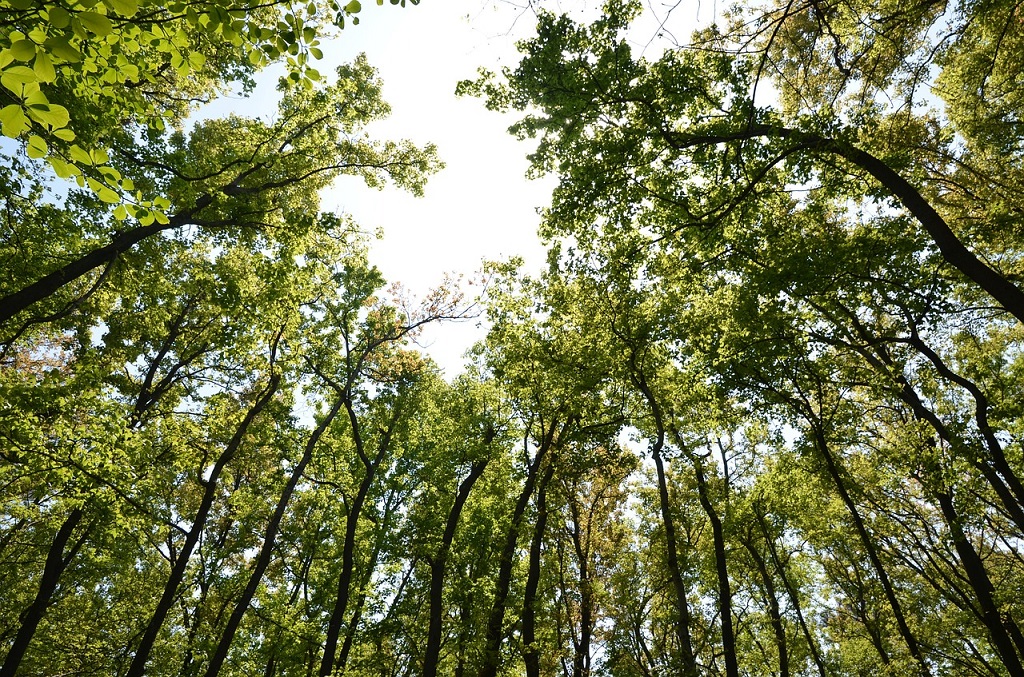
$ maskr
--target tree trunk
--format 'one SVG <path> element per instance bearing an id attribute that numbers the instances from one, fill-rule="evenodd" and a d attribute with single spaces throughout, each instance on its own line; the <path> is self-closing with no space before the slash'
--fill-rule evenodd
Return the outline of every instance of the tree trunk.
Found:
<path id="1" fill-rule="evenodd" d="M 440 653 L 442 636 L 444 577 L 447 560 L 463 507 L 474 484 L 483 473 L 488 463 L 488 459 L 483 459 L 472 464 L 468 475 L 460 484 L 452 507 L 448 515 L 441 545 L 436 555 L 430 563 L 431 579 L 429 597 L 429 623 L 428 638 L 424 656 L 423 677 L 436 677 Z"/>
<path id="2" fill-rule="evenodd" d="M 981 618 L 987 629 L 994 647 L 1009 673 L 1015 677 L 1024 676 L 1024 669 L 1017 651 L 1024 653 L 1024 646 L 1015 646 L 1014 635 L 1020 638 L 1020 631 L 1012 617 L 1001 615 L 994 599 L 995 590 L 979 555 L 964 533 L 954 506 L 951 493 L 940 491 L 935 494 L 945 521 L 949 529 L 956 550 L 981 610 Z"/>
<path id="3" fill-rule="evenodd" d="M 32 603 L 21 617 L 21 623 L 12 645 L 0 669 L 0 677 L 11 677 L 15 675 L 36 630 L 45 613 L 56 590 L 61 576 L 67 567 L 71 559 L 84 541 L 84 536 L 74 545 L 69 553 L 65 556 L 65 548 L 74 530 L 81 520 L 83 513 L 81 508 L 76 507 L 68 514 L 52 541 L 45 562 L 37 593 Z"/>
<path id="4" fill-rule="evenodd" d="M 334 607 L 329 622 L 324 651 L 319 671 L 319 677 L 330 677 L 335 665 L 339 635 L 349 600 L 353 575 L 356 534 L 361 511 L 376 474 L 389 449 L 391 439 L 400 414 L 400 408 L 396 406 L 387 430 L 383 434 L 376 456 L 372 460 L 365 455 L 359 424 L 353 405 L 349 397 L 343 399 L 352 427 L 353 440 L 357 451 L 364 464 L 365 473 L 346 517 L 346 527 L 342 558 L 342 570 L 339 577 Z"/>
<path id="5" fill-rule="evenodd" d="M 225 467 L 240 447 L 250 425 L 257 416 L 271 400 L 280 382 L 280 375 L 275 373 L 256 402 L 243 419 L 224 451 L 218 458 L 205 485 L 205 489 L 192 526 L 173 566 L 161 597 L 146 629 L 125 677 L 142 677 L 145 671 L 145 666 L 164 621 L 172 606 L 192 553 L 205 527 L 206 520 L 213 503 L 219 477 Z"/>
<path id="6" fill-rule="evenodd" d="M 527 677 L 540 677 L 540 650 L 536 643 L 536 600 L 540 577 L 541 553 L 548 515 L 546 500 L 547 487 L 553 474 L 554 464 L 550 462 L 537 488 L 537 519 L 530 547 L 522 617 L 522 636 L 525 668 Z"/>
<path id="7" fill-rule="evenodd" d="M 496 677 L 499 665 L 503 625 L 519 533 L 522 519 L 537 482 L 539 471 L 548 451 L 553 444 L 556 433 L 556 424 L 552 423 L 551 427 L 546 433 L 528 470 L 527 478 L 515 504 L 509 528 L 501 555 L 498 576 L 495 587 L 495 593 L 485 632 L 484 647 L 480 668 L 478 673 L 479 677 Z M 568 423 L 563 426 L 563 437 L 568 428 Z"/>
<path id="8" fill-rule="evenodd" d="M 242 618 L 248 607 L 271 560 L 278 531 L 288 504 L 298 482 L 312 458 L 314 449 L 322 434 L 338 414 L 342 405 L 340 397 L 323 420 L 313 431 L 306 445 L 302 456 L 294 468 L 283 490 L 271 519 L 266 527 L 260 551 L 255 561 L 246 586 L 236 603 L 206 672 L 206 677 L 216 677 L 226 657 Z"/>

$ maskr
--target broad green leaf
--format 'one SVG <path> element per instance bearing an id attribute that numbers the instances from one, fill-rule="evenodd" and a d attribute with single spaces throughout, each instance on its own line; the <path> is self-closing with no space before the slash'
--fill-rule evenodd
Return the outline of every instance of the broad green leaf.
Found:
<path id="1" fill-rule="evenodd" d="M 92 159 L 87 151 L 86 151 L 76 144 L 69 149 L 69 153 L 73 161 L 88 165 L 92 165 Z"/>
<path id="2" fill-rule="evenodd" d="M 65 128 L 60 129 L 53 130 L 53 136 L 60 139 L 68 142 L 73 141 L 76 137 L 75 133 L 71 129 Z"/>
<path id="3" fill-rule="evenodd" d="M 40 137 L 36 135 L 31 135 L 29 138 L 27 148 L 27 153 L 30 158 L 40 158 L 45 156 L 48 152 L 48 148 L 46 142 Z"/>
<path id="4" fill-rule="evenodd" d="M 27 84 L 37 82 L 37 76 L 33 70 L 26 66 L 15 66 L 5 69 L 0 76 L 0 84 L 21 97 L 23 90 L 23 86 Z"/>
<path id="5" fill-rule="evenodd" d="M 83 56 L 79 50 L 71 45 L 67 40 L 61 37 L 54 36 L 47 39 L 44 44 L 52 56 L 63 61 L 71 63 L 77 63 L 81 61 Z"/>
<path id="6" fill-rule="evenodd" d="M 58 129 L 66 126 L 69 121 L 69 114 L 66 108 L 62 106 L 53 104 L 32 104 L 27 107 L 28 116 L 40 123 L 48 126 L 53 129 Z"/>
<path id="7" fill-rule="evenodd" d="M 133 17 L 138 11 L 138 4 L 137 0 L 107 0 L 107 5 L 118 14 L 125 17 Z"/>
<path id="8" fill-rule="evenodd" d="M 36 57 L 33 68 L 36 74 L 41 82 L 53 82 L 57 76 L 49 56 L 44 52 L 40 52 Z"/>
<path id="9" fill-rule="evenodd" d="M 78 174 L 77 168 L 61 159 L 56 157 L 51 156 L 48 161 L 58 177 L 65 179 L 69 178 Z"/>
<path id="10" fill-rule="evenodd" d="M 85 28 L 96 35 L 102 37 L 109 35 L 113 29 L 111 21 L 105 16 L 96 12 L 87 11 L 78 13 L 77 17 Z"/>
<path id="11" fill-rule="evenodd" d="M 113 190 L 105 186 L 101 186 L 96 192 L 101 201 L 112 204 L 115 204 L 121 202 L 120 196 Z"/>
<path id="12" fill-rule="evenodd" d="M 48 19 L 50 25 L 56 28 L 66 28 L 70 23 L 70 15 L 68 11 L 63 8 L 58 6 L 54 6 L 48 10 Z"/>
<path id="13" fill-rule="evenodd" d="M 23 39 L 14 42 L 9 49 L 16 60 L 26 62 L 31 61 L 36 54 L 36 45 L 31 40 Z"/>
<path id="14" fill-rule="evenodd" d="M 30 123 L 20 105 L 12 104 L 0 109 L 0 124 L 2 124 L 2 130 L 4 135 L 11 138 L 16 138 L 29 129 Z"/>
<path id="15" fill-rule="evenodd" d="M 361 11 L 361 3 L 357 0 L 352 0 L 344 6 L 344 11 L 350 14 L 355 14 Z"/>

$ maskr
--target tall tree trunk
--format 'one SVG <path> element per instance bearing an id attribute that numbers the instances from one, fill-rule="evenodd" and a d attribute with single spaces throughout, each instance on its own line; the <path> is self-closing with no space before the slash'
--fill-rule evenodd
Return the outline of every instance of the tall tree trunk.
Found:
<path id="1" fill-rule="evenodd" d="M 580 625 L 578 641 L 575 642 L 573 660 L 572 677 L 589 677 L 591 665 L 591 647 L 595 621 L 594 594 L 590 562 L 592 530 L 592 522 L 586 525 L 588 543 L 584 543 L 582 520 L 579 509 L 573 497 L 569 496 L 569 501 L 573 524 L 571 536 L 578 564 L 580 604 Z"/>
<path id="2" fill-rule="evenodd" d="M 930 671 L 922 654 L 918 643 L 910 628 L 894 589 L 860 513 L 847 488 L 838 460 L 833 456 L 823 431 L 816 421 L 808 419 L 813 431 L 816 446 L 824 461 L 829 475 L 852 519 L 856 530 L 871 563 L 895 618 L 899 632 L 907 646 L 911 655 L 917 662 L 922 675 L 930 677 Z"/>
<path id="3" fill-rule="evenodd" d="M 546 500 L 546 491 L 554 470 L 554 463 L 550 462 L 538 485 L 537 494 L 537 519 L 530 547 L 522 616 L 522 636 L 525 668 L 527 677 L 540 677 L 540 650 L 536 643 L 536 605 L 541 565 L 541 553 L 548 516 Z"/>
<path id="4" fill-rule="evenodd" d="M 193 550 L 198 542 L 203 530 L 215 497 L 218 480 L 225 467 L 232 459 L 239 448 L 252 422 L 271 400 L 280 383 L 280 375 L 275 373 L 271 377 L 267 386 L 245 416 L 224 451 L 218 458 L 205 485 L 205 489 L 191 528 L 179 553 L 160 599 L 146 629 L 125 677 L 142 677 L 146 665 L 160 629 L 173 604 Z"/>
<path id="5" fill-rule="evenodd" d="M 336 658 L 339 636 L 350 596 L 353 575 L 355 548 L 358 522 L 367 496 L 376 474 L 389 449 L 391 439 L 400 414 L 400 407 L 396 406 L 388 426 L 380 441 L 376 455 L 371 459 L 365 453 L 359 422 L 351 399 L 347 395 L 343 399 L 352 427 L 353 440 L 358 454 L 364 466 L 364 476 L 360 483 L 347 515 L 342 557 L 342 570 L 339 577 L 335 601 L 329 622 L 324 651 L 319 671 L 319 677 L 329 677 L 336 666 Z"/>
<path id="6" fill-rule="evenodd" d="M 789 677 L 790 671 L 788 653 L 788 644 L 775 586 L 774 581 L 767 567 L 765 560 L 754 545 L 750 533 L 742 542 L 754 562 L 762 583 L 768 605 L 769 619 L 773 631 L 779 664 L 779 677 Z"/>
<path id="7" fill-rule="evenodd" d="M 445 568 L 463 507 L 473 486 L 483 473 L 488 463 L 488 458 L 472 463 L 468 476 L 459 485 L 453 505 L 449 512 L 442 538 L 442 542 L 435 556 L 430 563 L 431 579 L 429 597 L 429 621 L 428 638 L 424 656 L 423 677 L 436 677 L 442 640 L 443 600 Z"/>
<path id="8" fill-rule="evenodd" d="M 67 516 L 51 542 L 44 565 L 43 573 L 40 578 L 37 593 L 32 603 L 21 616 L 21 623 L 12 645 L 0 669 L 0 677 L 11 677 L 15 675 L 36 630 L 44 615 L 57 588 L 61 576 L 84 540 L 84 534 L 66 555 L 65 549 L 74 530 L 80 522 L 84 512 L 77 506 Z"/>
<path id="9" fill-rule="evenodd" d="M 817 645 L 806 623 L 797 592 L 786 572 L 785 566 L 776 550 L 774 540 L 768 529 L 764 514 L 755 510 L 755 515 L 767 546 L 769 554 L 792 604 L 799 624 L 820 677 L 829 677 Z"/>
<path id="10" fill-rule="evenodd" d="M 249 576 L 246 587 L 237 601 L 212 657 L 205 677 L 216 677 L 225 659 L 243 616 L 256 592 L 263 575 L 270 564 L 277 535 L 286 510 L 297 484 L 311 460 L 316 445 L 322 435 L 340 411 L 342 404 L 340 397 L 320 424 L 312 432 L 299 461 L 295 466 L 280 496 L 274 512 L 265 530 L 262 544 Z"/>
<path id="11" fill-rule="evenodd" d="M 683 677 L 698 677 L 697 665 L 690 632 L 691 619 L 686 590 L 678 557 L 677 537 L 671 507 L 666 474 L 661 453 L 664 447 L 666 434 L 664 418 L 660 406 L 644 376 L 634 363 L 631 378 L 646 400 L 653 416 L 656 428 L 656 436 L 651 446 L 650 452 L 655 464 L 658 485 L 659 505 L 665 531 L 666 546 L 669 575 L 675 595 L 675 601 L 678 617 L 674 627 L 681 654 L 680 659 Z"/>
<path id="12" fill-rule="evenodd" d="M 723 526 L 720 518 L 709 497 L 703 463 L 700 458 L 686 448 L 680 435 L 676 432 L 675 437 L 680 448 L 689 458 L 694 469 L 697 484 L 699 501 L 712 527 L 713 545 L 718 586 L 719 606 L 721 616 L 723 649 L 727 677 L 739 677 L 738 659 L 736 652 L 736 642 L 732 619 L 732 597 L 727 565 Z"/>
<path id="13" fill-rule="evenodd" d="M 981 618 L 987 629 L 994 647 L 1008 672 L 1015 677 L 1024 676 L 1024 667 L 1021 662 L 1020 655 L 1024 655 L 1024 648 L 1019 639 L 1021 635 L 1019 627 L 1009 615 L 1001 615 L 994 599 L 995 590 L 980 557 L 964 532 L 954 506 L 951 493 L 947 491 L 939 491 L 935 494 L 945 521 L 949 529 L 956 550 L 981 610 Z"/>
<path id="14" fill-rule="evenodd" d="M 516 501 L 500 559 L 498 576 L 495 585 L 495 593 L 485 632 L 483 655 L 478 673 L 479 677 L 496 677 L 500 659 L 500 651 L 503 635 L 502 631 L 515 556 L 521 522 L 538 479 L 539 470 L 550 448 L 554 443 L 558 423 L 552 423 L 543 438 L 528 472 L 523 488 Z M 563 425 L 563 437 L 570 423 Z"/>

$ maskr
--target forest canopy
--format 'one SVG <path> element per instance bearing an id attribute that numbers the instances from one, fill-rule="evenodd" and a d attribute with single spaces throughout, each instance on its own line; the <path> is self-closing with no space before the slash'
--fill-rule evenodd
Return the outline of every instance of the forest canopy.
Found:
<path id="1" fill-rule="evenodd" d="M 738 3 L 682 41 L 665 29 L 654 47 L 630 39 L 641 3 L 609 0 L 591 21 L 533 2 L 524 14 L 537 24 L 514 65 L 458 84 L 458 92 L 518 117 L 510 133 L 534 141 L 530 174 L 557 180 L 541 220 L 548 265 L 533 273 L 515 259 L 485 265 L 486 290 L 474 300 L 451 282 L 417 298 L 384 278 L 371 259 L 366 231 L 346 214 L 322 208 L 323 191 L 345 175 L 419 194 L 442 164 L 433 145 L 377 138 L 366 129 L 389 113 L 378 74 L 363 55 L 327 74 L 314 68 L 335 31 L 359 20 L 360 2 L 150 4 L 146 0 L 0 1 L 0 121 L 5 141 L 0 178 L 0 675 L 241 675 L 668 676 L 1024 675 L 1024 287 L 1024 79 L 1024 13 L 1015 2 L 809 0 Z M 474 316 L 482 307 L 488 328 L 458 376 L 447 379 L 415 340 L 428 325 Z M 232 88 L 250 89 L 268 65 L 284 66 L 275 116 L 190 119 L 197 106 Z"/>

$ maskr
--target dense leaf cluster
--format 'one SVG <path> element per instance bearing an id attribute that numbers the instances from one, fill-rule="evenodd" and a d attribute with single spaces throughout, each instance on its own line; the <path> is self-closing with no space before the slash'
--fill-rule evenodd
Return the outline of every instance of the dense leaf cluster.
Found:
<path id="1" fill-rule="evenodd" d="M 810 1 L 737 6 L 725 22 L 651 56 L 638 56 L 626 36 L 639 4 L 612 0 L 589 26 L 544 11 L 517 67 L 461 86 L 524 115 L 512 132 L 539 140 L 532 171 L 559 177 L 542 229 L 551 247 L 547 271 L 530 278 L 514 262 L 491 265 L 486 300 L 491 328 L 462 376 L 447 383 L 412 342 L 425 324 L 467 314 L 465 301 L 446 285 L 417 302 L 379 276 L 355 223 L 318 210 L 320 190 L 344 173 L 418 192 L 439 164 L 433 148 L 367 138 L 362 128 L 388 113 L 375 72 L 362 57 L 323 81 L 306 71 L 323 8 L 168 6 L 101 2 L 13 7 L 3 30 L 4 133 L 23 141 L 0 172 L 0 259 L 0 579 L 0 674 L 505 676 L 806 675 L 1024 675 L 1024 484 L 1021 253 L 1021 8 L 1011 3 Z M 286 53 L 309 85 L 286 84 L 273 121 L 233 116 L 175 128 L 180 112 L 165 102 L 205 94 Z M 43 178 L 42 157 L 60 175 L 81 177 L 80 187 Z M 148 67 L 107 75 L 124 52 Z M 156 39 L 148 20 L 182 30 Z M 360 9 L 332 6 L 331 23 Z"/>

